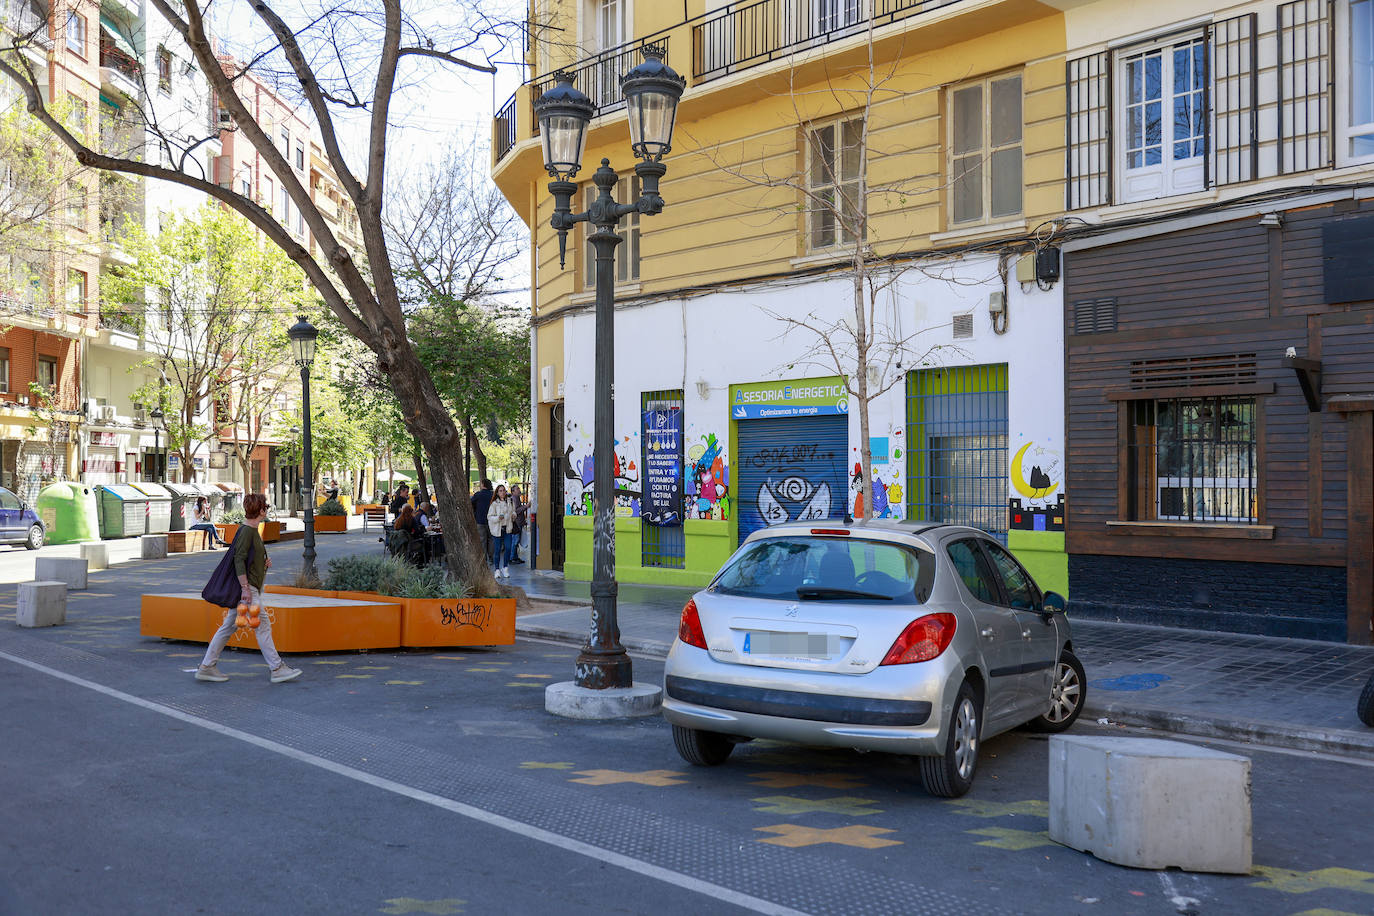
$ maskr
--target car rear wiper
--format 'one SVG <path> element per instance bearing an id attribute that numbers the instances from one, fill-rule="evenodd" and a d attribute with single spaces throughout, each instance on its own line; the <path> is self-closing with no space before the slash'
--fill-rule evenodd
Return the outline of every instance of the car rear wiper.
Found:
<path id="1" fill-rule="evenodd" d="M 860 599 L 893 600 L 891 596 L 882 594 L 850 589 L 816 586 L 801 586 L 796 589 L 797 596 L 802 599 L 853 598 Z"/>

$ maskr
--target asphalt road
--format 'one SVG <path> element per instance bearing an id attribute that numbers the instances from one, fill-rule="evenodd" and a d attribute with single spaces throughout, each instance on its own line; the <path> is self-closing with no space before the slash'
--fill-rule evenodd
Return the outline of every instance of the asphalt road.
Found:
<path id="1" fill-rule="evenodd" d="M 1019 732 L 991 739 L 971 795 L 949 802 L 924 795 L 910 761 L 883 755 L 755 743 L 741 746 L 722 768 L 693 768 L 679 759 L 662 719 L 586 723 L 552 717 L 543 711 L 543 686 L 571 676 L 575 649 L 528 640 L 501 649 L 317 654 L 290 658 L 307 673 L 298 682 L 272 686 L 258 654 L 231 650 L 220 664 L 232 677 L 227 684 L 195 683 L 190 672 L 204 647 L 137 636 L 136 607 L 139 588 L 177 589 L 204 580 L 212 555 L 94 574 L 91 591 L 72 600 L 67 627 L 21 631 L 12 623 L 13 586 L 0 592 L 0 914 L 292 913 L 1012 913 L 1368 913 L 1374 910 L 1374 872 L 1367 849 L 1371 763 L 1241 748 L 1253 760 L 1254 875 L 1224 876 L 1127 870 L 1052 843 L 1046 832 L 1047 739 Z M 661 681 L 661 662 L 639 658 L 636 679 Z"/>

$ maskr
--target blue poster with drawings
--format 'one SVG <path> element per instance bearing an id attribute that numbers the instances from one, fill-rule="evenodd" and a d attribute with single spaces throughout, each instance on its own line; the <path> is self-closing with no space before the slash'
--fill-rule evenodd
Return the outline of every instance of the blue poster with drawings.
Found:
<path id="1" fill-rule="evenodd" d="M 644 474 L 642 488 L 641 516 L 645 523 L 661 526 L 680 526 L 683 522 L 683 448 L 682 409 L 677 407 L 644 410 L 642 437 L 644 456 Z"/>

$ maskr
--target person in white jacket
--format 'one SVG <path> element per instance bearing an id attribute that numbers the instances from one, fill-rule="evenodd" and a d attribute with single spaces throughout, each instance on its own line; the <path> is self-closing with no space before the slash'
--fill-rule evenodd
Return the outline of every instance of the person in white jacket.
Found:
<path id="1" fill-rule="evenodd" d="M 508 563 L 513 550 L 516 533 L 515 515 L 516 511 L 514 503 L 510 498 L 503 483 L 496 487 L 489 507 L 486 520 L 493 542 L 493 552 L 495 576 L 510 578 Z"/>

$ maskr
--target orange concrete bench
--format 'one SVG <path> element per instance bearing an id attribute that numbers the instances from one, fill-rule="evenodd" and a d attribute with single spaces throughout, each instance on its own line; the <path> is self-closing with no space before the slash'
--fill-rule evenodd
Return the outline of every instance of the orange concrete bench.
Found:
<path id="1" fill-rule="evenodd" d="M 397 647 L 401 645 L 401 606 L 384 600 L 370 601 L 304 595 L 265 594 L 263 611 L 271 616 L 273 640 L 278 650 L 290 653 Z M 208 643 L 227 611 L 207 602 L 194 593 L 143 594 L 140 623 L 140 635 Z M 251 628 L 240 628 L 228 645 L 243 648 L 259 648 Z"/>

